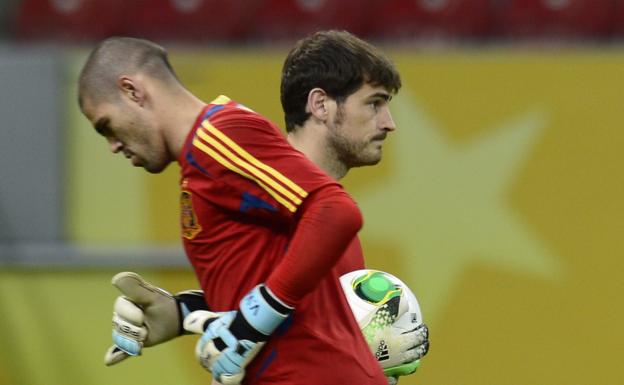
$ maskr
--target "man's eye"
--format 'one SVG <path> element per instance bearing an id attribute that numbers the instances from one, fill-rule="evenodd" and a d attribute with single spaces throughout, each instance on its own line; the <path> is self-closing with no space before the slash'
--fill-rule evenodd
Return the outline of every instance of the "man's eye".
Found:
<path id="1" fill-rule="evenodd" d="M 109 119 L 105 118 L 102 118 L 95 123 L 95 130 L 101 135 L 105 137 L 107 137 L 111 135 L 111 130 L 109 125 L 110 123 Z"/>

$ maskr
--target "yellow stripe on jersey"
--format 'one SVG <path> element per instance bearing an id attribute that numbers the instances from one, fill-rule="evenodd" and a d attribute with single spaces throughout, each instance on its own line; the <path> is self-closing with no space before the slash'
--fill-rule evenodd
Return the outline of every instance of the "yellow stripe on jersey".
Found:
<path id="1" fill-rule="evenodd" d="M 246 151 L 207 121 L 202 122 L 204 128 L 214 135 L 226 144 L 240 156 L 246 160 L 254 166 L 267 172 L 277 179 L 279 181 L 288 187 L 302 198 L 306 197 L 308 193 L 292 181 L 276 170 L 269 166 L 261 162 Z"/>
<path id="2" fill-rule="evenodd" d="M 245 169 L 250 173 L 281 194 L 297 205 L 301 205 L 302 200 L 298 197 L 271 178 L 255 167 L 239 157 L 208 134 L 201 129 L 197 131 L 198 136 L 203 140 L 219 151 L 220 153 L 231 161 Z"/>
<path id="3" fill-rule="evenodd" d="M 224 158 L 218 153 L 206 145 L 196 138 L 193 141 L 193 145 L 214 159 L 225 167 L 238 174 L 248 179 L 252 180 L 262 187 L 266 191 L 275 199 L 280 203 L 286 207 L 290 212 L 295 212 L 297 208 L 291 203 L 286 200 L 262 182 L 253 176 L 248 174 Z"/>
<path id="4" fill-rule="evenodd" d="M 232 100 L 226 96 L 222 95 L 219 95 L 218 97 L 209 103 L 209 104 L 220 105 L 224 105 L 230 102 Z"/>

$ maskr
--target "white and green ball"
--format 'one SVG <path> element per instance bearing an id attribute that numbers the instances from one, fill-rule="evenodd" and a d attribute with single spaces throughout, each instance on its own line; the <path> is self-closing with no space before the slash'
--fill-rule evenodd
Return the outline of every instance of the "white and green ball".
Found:
<path id="1" fill-rule="evenodd" d="M 391 324 L 395 327 L 407 331 L 412 330 L 424 322 L 418 301 L 412 291 L 403 281 L 389 273 L 376 270 L 364 269 L 351 272 L 340 277 L 341 285 L 354 316 L 367 340 L 369 339 L 369 334 L 374 334 L 376 330 Z"/>

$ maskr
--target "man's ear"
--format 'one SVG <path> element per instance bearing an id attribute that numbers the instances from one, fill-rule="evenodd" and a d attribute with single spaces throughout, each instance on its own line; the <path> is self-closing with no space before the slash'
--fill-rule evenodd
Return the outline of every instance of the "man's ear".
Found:
<path id="1" fill-rule="evenodd" d="M 326 121 L 328 117 L 328 105 L 330 98 L 324 90 L 320 88 L 314 88 L 309 92 L 308 97 L 306 108 L 306 112 L 309 112 L 312 116 L 314 118 L 320 121 Z"/>
<path id="2" fill-rule="evenodd" d="M 140 82 L 137 82 L 136 79 L 126 75 L 123 75 L 118 78 L 117 85 L 121 91 L 123 95 L 141 106 L 144 104 L 145 98 L 145 92 Z"/>

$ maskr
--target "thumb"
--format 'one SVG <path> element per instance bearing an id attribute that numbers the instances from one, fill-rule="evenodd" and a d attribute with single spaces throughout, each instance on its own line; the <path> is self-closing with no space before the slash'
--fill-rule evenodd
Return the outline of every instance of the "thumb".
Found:
<path id="1" fill-rule="evenodd" d="M 129 300 L 123 296 L 118 296 L 114 303 L 113 309 L 114 313 L 113 318 L 114 325 L 118 317 L 122 319 L 117 321 L 118 322 L 126 321 L 136 326 L 142 326 L 145 321 L 145 316 L 144 311 L 133 302 Z"/>
<path id="2" fill-rule="evenodd" d="M 122 272 L 115 275 L 112 279 L 112 284 L 128 299 L 138 305 L 143 306 L 152 304 L 157 298 L 164 296 L 172 298 L 172 295 L 166 291 L 151 284 L 143 279 L 139 274 L 132 272 Z"/>
<path id="3" fill-rule="evenodd" d="M 220 376 L 220 380 L 219 382 L 223 385 L 237 385 L 241 383 L 245 375 L 244 369 L 243 372 L 235 374 L 223 374 Z"/>
<path id="4" fill-rule="evenodd" d="M 185 318 L 183 324 L 184 329 L 189 332 L 199 334 L 203 334 L 205 330 L 207 325 L 207 321 L 216 319 L 220 317 L 220 313 L 216 313 L 208 311 L 202 310 L 198 310 L 190 313 Z"/>

